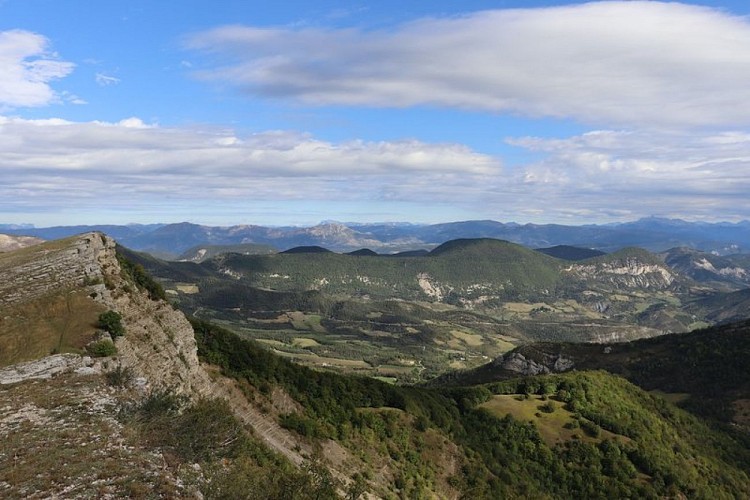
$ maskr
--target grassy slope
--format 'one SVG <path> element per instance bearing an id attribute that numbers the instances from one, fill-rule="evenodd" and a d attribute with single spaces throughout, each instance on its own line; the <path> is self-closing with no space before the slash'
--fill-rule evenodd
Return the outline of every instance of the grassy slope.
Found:
<path id="1" fill-rule="evenodd" d="M 0 310 L 0 367 L 40 358 L 55 352 L 81 352 L 85 345 L 95 337 L 99 314 L 104 312 L 104 308 L 95 302 L 82 291 L 69 291 L 65 290 L 47 295 L 29 302 Z"/>
<path id="2" fill-rule="evenodd" d="M 53 282 L 54 276 L 42 275 L 28 277 L 38 285 L 49 279 L 50 292 L 32 300 L 8 305 L 0 305 L 0 367 L 45 356 L 53 352 L 79 352 L 94 337 L 98 316 L 103 310 L 102 306 L 93 301 L 84 291 L 66 288 L 62 289 Z M 0 253 L 0 275 L 5 271 L 29 265 L 47 254 L 62 250 L 69 246 L 75 238 L 66 238 L 6 253 Z"/>

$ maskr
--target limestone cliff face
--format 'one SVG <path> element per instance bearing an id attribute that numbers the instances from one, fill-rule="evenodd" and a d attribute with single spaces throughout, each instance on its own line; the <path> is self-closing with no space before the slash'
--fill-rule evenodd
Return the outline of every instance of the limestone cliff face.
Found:
<path id="1" fill-rule="evenodd" d="M 192 327 L 182 313 L 176 311 L 166 302 L 152 300 L 123 274 L 116 256 L 115 241 L 104 234 L 92 232 L 0 255 L 0 312 L 5 308 L 34 300 L 49 294 L 84 289 L 89 297 L 107 309 L 120 312 L 126 335 L 115 340 L 119 352 L 114 361 L 130 367 L 151 386 L 169 387 L 180 393 L 193 396 L 210 394 L 210 383 L 207 375 L 200 365 Z"/>
<path id="2" fill-rule="evenodd" d="M 574 367 L 574 363 L 572 359 L 566 357 L 561 354 L 555 355 L 539 352 L 533 352 L 534 356 L 526 356 L 518 349 L 497 358 L 493 362 L 494 366 L 526 376 L 568 371 Z"/>
<path id="3" fill-rule="evenodd" d="M 669 288 L 675 282 L 675 277 L 666 267 L 655 264 L 643 262 L 636 258 L 629 258 L 616 262 L 603 262 L 595 264 L 573 264 L 564 271 L 586 279 L 595 279 L 622 289 L 634 288 L 661 289 Z"/>
<path id="4" fill-rule="evenodd" d="M 183 314 L 175 310 L 166 301 L 150 299 L 146 291 L 141 290 L 122 273 L 115 251 L 115 241 L 105 235 L 97 233 L 81 236 L 90 243 L 91 255 L 87 256 L 89 262 L 93 262 L 92 269 L 94 275 L 101 276 L 104 284 L 96 286 L 96 299 L 109 309 L 120 312 L 126 335 L 115 340 L 118 350 L 117 360 L 132 368 L 152 386 L 167 387 L 189 396 L 209 395 L 211 386 L 209 378 L 199 363 L 193 329 Z"/>
<path id="5" fill-rule="evenodd" d="M 55 290 L 81 286 L 102 279 L 102 261 L 106 259 L 106 246 L 112 241 L 97 233 L 89 233 L 80 236 L 43 244 L 0 255 L 0 306 L 32 300 Z"/>

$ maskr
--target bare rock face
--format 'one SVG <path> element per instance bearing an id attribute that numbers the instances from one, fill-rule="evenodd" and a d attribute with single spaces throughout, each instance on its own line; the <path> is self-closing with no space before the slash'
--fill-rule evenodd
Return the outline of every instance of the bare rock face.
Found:
<path id="1" fill-rule="evenodd" d="M 675 277 L 666 267 L 654 264 L 641 262 L 638 258 L 628 258 L 618 262 L 609 262 L 593 264 L 573 264 L 565 270 L 584 278 L 593 278 L 601 280 L 622 289 L 644 288 L 649 289 L 667 289 L 675 282 Z"/>
<path id="2" fill-rule="evenodd" d="M 211 394 L 211 382 L 199 363 L 193 329 L 183 314 L 175 310 L 166 301 L 150 299 L 146 291 L 140 290 L 122 272 L 116 256 L 114 240 L 102 234 L 96 234 L 103 245 L 96 245 L 91 255 L 86 256 L 88 261 L 95 263 L 90 271 L 90 276 L 101 276 L 105 285 L 96 285 L 97 293 L 95 299 L 108 308 L 121 314 L 126 334 L 114 340 L 118 350 L 117 359 L 121 364 L 130 367 L 152 387 L 170 388 L 176 392 L 192 397 Z"/>
<path id="3" fill-rule="evenodd" d="M 100 233 L 88 233 L 79 236 L 45 244 L 36 245 L 28 248 L 0 255 L 0 306 L 30 300 L 56 290 L 80 286 L 102 280 L 102 267 L 108 245 L 114 258 L 114 242 Z"/>
<path id="4" fill-rule="evenodd" d="M 574 367 L 574 363 L 572 359 L 566 357 L 561 354 L 555 355 L 551 355 L 544 353 L 539 353 L 543 356 L 538 361 L 525 356 L 520 352 L 514 351 L 496 359 L 493 364 L 503 369 L 521 374 L 521 375 L 528 376 L 568 371 Z"/>
<path id="5" fill-rule="evenodd" d="M 87 356 L 80 356 L 72 354 L 57 354 L 37 360 L 24 363 L 20 363 L 0 370 L 0 385 L 6 385 L 13 384 L 30 380 L 46 380 L 59 375 L 72 372 L 85 375 L 92 374 L 101 373 L 101 363 Z"/>
<path id="6" fill-rule="evenodd" d="M 0 313 L 5 307 L 23 303 L 56 292 L 84 289 L 93 300 L 121 314 L 126 334 L 115 340 L 118 352 L 115 362 L 132 368 L 137 376 L 145 378 L 151 386 L 169 387 L 177 392 L 190 396 L 208 395 L 211 391 L 208 376 L 199 364 L 193 330 L 186 317 L 162 300 L 153 301 L 124 274 L 116 257 L 116 241 L 101 233 L 92 232 L 0 255 Z M 49 363 L 66 359 L 53 357 Z"/>

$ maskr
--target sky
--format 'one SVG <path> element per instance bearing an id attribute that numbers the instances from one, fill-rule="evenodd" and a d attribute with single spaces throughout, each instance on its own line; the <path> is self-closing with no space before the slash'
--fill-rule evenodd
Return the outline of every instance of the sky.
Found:
<path id="1" fill-rule="evenodd" d="M 479 219 L 520 222 L 578 224 L 626 221 L 652 216 L 708 221 L 750 220 L 750 2 L 565 1 L 397 1 L 279 0 L 275 2 L 128 0 L 0 0 L 0 224 L 62 225 L 191 222 L 203 224 L 311 225 L 326 220 L 369 222 L 404 221 L 426 223 Z"/>

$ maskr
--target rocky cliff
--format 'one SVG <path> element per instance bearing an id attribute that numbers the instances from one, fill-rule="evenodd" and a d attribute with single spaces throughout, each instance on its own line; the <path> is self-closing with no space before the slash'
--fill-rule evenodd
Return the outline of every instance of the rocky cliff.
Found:
<path id="1" fill-rule="evenodd" d="M 154 299 L 122 268 L 117 256 L 115 240 L 101 233 L 91 232 L 0 255 L 0 385 L 13 385 L 32 380 L 47 380 L 60 377 L 96 375 L 119 367 L 131 369 L 142 392 L 165 388 L 194 400 L 202 397 L 226 399 L 239 418 L 254 428 L 265 443 L 295 463 L 302 462 L 300 453 L 307 448 L 300 446 L 289 432 L 279 427 L 273 416 L 263 415 L 251 408 L 241 392 L 234 387 L 234 382 L 213 371 L 212 377 L 198 360 L 194 332 L 186 317 L 164 300 Z M 97 316 L 106 310 L 120 313 L 125 334 L 114 339 L 118 352 L 113 356 L 101 359 L 73 354 L 46 355 L 53 351 L 79 350 L 88 343 L 106 334 L 97 327 Z M 79 343 L 71 342 L 74 337 Z"/>
<path id="2" fill-rule="evenodd" d="M 85 300 L 79 300 L 74 307 L 88 310 L 90 305 L 82 302 L 93 302 L 101 310 L 112 310 L 121 314 L 126 335 L 115 340 L 118 352 L 113 362 L 131 367 L 137 375 L 151 385 L 169 387 L 180 393 L 191 395 L 210 394 L 209 378 L 200 366 L 192 328 L 182 313 L 174 310 L 164 301 L 150 299 L 122 270 L 116 256 L 115 241 L 102 233 L 87 233 L 71 238 L 42 244 L 0 256 L 0 319 L 12 320 L 29 313 L 21 308 L 25 304 L 34 302 L 37 308 L 52 307 L 54 297 L 85 293 Z M 35 332 L 29 330 L 26 335 L 33 336 Z"/>
<path id="3" fill-rule="evenodd" d="M 564 270 L 569 274 L 589 280 L 595 280 L 601 283 L 606 283 L 619 289 L 667 289 L 675 282 L 675 277 L 666 266 L 650 262 L 634 257 L 629 257 L 619 260 L 605 261 L 583 264 L 573 264 Z"/>

